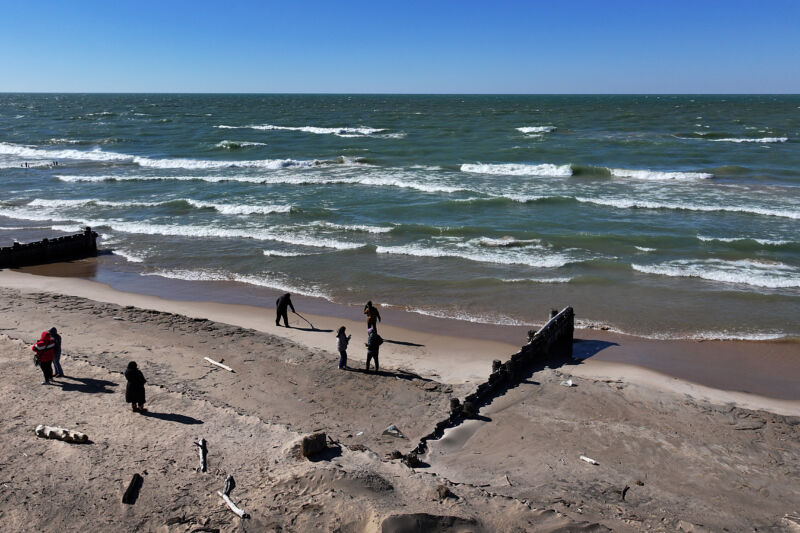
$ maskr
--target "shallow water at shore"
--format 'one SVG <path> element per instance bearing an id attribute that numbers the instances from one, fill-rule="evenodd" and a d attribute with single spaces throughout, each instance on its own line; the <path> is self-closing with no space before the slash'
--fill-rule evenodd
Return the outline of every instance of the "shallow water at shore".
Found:
<path id="1" fill-rule="evenodd" d="M 385 307 L 476 322 L 525 326 L 541 322 L 542 309 L 575 306 L 584 325 L 605 324 L 617 330 L 650 337 L 767 339 L 800 336 L 796 315 L 800 304 L 800 209 L 798 97 L 747 96 L 573 97 L 198 95 L 4 95 L 0 99 L 0 239 L 31 240 L 88 224 L 102 234 L 101 245 L 126 261 L 104 259 L 104 271 L 136 272 L 146 276 L 203 281 L 257 294 L 284 290 L 354 306 L 370 298 Z"/>

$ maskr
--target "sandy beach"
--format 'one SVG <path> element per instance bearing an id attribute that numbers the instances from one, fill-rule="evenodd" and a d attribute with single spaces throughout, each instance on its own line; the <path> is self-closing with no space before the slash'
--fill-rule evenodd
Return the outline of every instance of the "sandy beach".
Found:
<path id="1" fill-rule="evenodd" d="M 290 329 L 275 327 L 273 308 L 137 294 L 80 278 L 52 276 L 69 270 L 52 265 L 28 272 L 0 271 L 0 353 L 5 367 L 0 384 L 6 402 L 0 458 L 4 472 L 0 490 L 0 523 L 19 531 L 56 531 L 94 524 L 102 529 L 124 531 L 693 531 L 793 530 L 799 526 L 800 349 L 795 342 L 656 341 L 591 330 L 577 330 L 573 361 L 538 370 L 429 447 L 421 467 L 411 469 L 389 455 L 396 449 L 405 454 L 448 413 L 450 398 L 462 398 L 489 375 L 492 359 L 505 359 L 525 342 L 525 330 L 384 312 L 381 374 L 363 373 L 365 327 L 359 310 L 296 297 L 295 306 L 314 327 L 292 315 Z M 64 377 L 53 386 L 39 386 L 40 372 L 31 364 L 29 345 L 53 324 L 64 336 Z M 135 359 L 148 380 L 148 415 L 132 414 L 124 401 L 124 368 Z M 323 430 L 336 445 L 314 462 L 296 456 L 301 436 Z M 40 423 L 86 432 L 92 443 L 81 445 L 37 438 L 33 430 Z M 216 494 L 228 472 L 237 477 L 234 499 L 253 516 L 247 521 L 235 517 Z M 351 332 L 350 371 L 337 371 L 334 332 L 342 324 Z M 133 472 L 145 478 L 135 505 L 119 503 Z M 196 473 L 197 455 L 193 442 L 202 436 L 209 441 L 209 472 Z M 231 366 L 233 374 L 205 362 L 204 356 Z M 394 424 L 403 437 L 382 433 Z M 440 484 L 454 495 L 439 497 Z"/>

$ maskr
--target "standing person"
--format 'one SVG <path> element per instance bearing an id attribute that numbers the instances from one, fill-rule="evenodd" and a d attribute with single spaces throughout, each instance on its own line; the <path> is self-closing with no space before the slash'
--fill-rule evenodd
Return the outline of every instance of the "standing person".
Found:
<path id="1" fill-rule="evenodd" d="M 345 335 L 346 326 L 342 326 L 338 329 L 337 336 L 338 341 L 337 346 L 340 355 L 340 359 L 338 365 L 339 369 L 347 369 L 347 349 L 351 335 Z"/>
<path id="2" fill-rule="evenodd" d="M 61 347 L 62 341 L 61 337 L 58 333 L 56 327 L 52 327 L 49 331 L 50 334 L 55 343 L 54 352 L 53 366 L 54 372 L 54 377 L 64 377 L 63 370 L 60 364 L 61 351 Z"/>
<path id="3" fill-rule="evenodd" d="M 373 306 L 372 302 L 368 301 L 364 308 L 364 314 L 367 315 L 367 329 L 373 329 L 377 331 L 377 322 L 381 321 L 381 317 L 379 312 L 377 308 Z"/>
<path id="4" fill-rule="evenodd" d="M 368 330 L 368 338 L 365 344 L 367 350 L 366 371 L 369 371 L 370 365 L 370 361 L 374 358 L 375 364 L 375 372 L 379 372 L 379 347 L 384 341 L 373 327 Z"/>
<path id="5" fill-rule="evenodd" d="M 142 373 L 138 368 L 136 362 L 130 361 L 124 374 L 127 380 L 125 396 L 126 402 L 132 403 L 132 411 L 139 412 L 145 411 L 144 404 L 146 400 L 145 395 L 145 391 L 144 384 L 147 382 Z"/>
<path id="6" fill-rule="evenodd" d="M 280 297 L 276 301 L 276 326 L 280 326 L 280 319 L 283 318 L 285 327 L 289 327 L 288 323 L 288 319 L 287 308 L 291 308 L 292 312 L 296 312 L 291 301 L 291 296 L 289 292 Z"/>
<path id="7" fill-rule="evenodd" d="M 43 331 L 39 340 L 31 347 L 35 354 L 35 358 L 42 371 L 44 378 L 42 385 L 50 384 L 53 377 L 52 363 L 55 353 L 55 343 L 49 332 Z"/>

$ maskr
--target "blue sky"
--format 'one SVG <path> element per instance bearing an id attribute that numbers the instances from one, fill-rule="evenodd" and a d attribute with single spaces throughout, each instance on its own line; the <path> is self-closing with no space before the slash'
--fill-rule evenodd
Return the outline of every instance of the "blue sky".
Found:
<path id="1" fill-rule="evenodd" d="M 284 2 L 179 0 L 81 1 L 0 0 L 0 47 L 2 51 L 0 91 L 91 92 L 264 92 L 405 93 L 800 93 L 800 1 L 667 0 L 527 1 L 454 1 Z"/>

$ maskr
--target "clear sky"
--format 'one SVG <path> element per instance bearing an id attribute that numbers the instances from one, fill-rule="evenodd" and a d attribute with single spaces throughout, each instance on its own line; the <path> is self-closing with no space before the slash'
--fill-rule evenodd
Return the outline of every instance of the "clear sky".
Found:
<path id="1" fill-rule="evenodd" d="M 445 1 L 381 0 L 361 1 L 139 0 L 68 1 L 0 0 L 0 92 L 260 92 L 405 93 L 800 93 L 800 0 L 639 0 Z"/>

